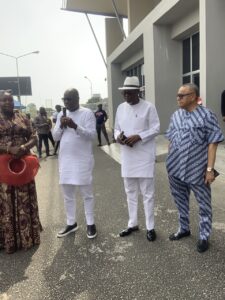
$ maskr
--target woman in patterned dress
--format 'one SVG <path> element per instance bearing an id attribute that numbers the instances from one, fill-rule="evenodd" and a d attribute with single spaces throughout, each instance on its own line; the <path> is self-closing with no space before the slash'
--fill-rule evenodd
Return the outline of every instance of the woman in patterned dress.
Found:
<path id="1" fill-rule="evenodd" d="M 33 180 L 27 184 L 19 186 L 8 185 L 4 183 L 0 183 L 0 249 L 4 248 L 7 253 L 12 253 L 19 249 L 28 249 L 35 245 L 40 244 L 40 231 L 42 230 L 39 218 L 37 198 L 35 183 Z M 29 154 L 30 150 L 37 142 L 37 138 L 32 128 L 30 121 L 18 111 L 14 111 L 14 105 L 13 98 L 10 92 L 6 91 L 0 91 L 0 155 L 2 154 L 9 153 L 18 158 L 26 154 Z"/>

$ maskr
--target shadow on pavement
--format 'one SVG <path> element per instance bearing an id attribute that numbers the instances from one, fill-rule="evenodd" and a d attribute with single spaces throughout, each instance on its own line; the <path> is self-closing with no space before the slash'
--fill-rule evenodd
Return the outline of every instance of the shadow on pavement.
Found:
<path id="1" fill-rule="evenodd" d="M 36 246 L 26 251 L 22 250 L 21 250 L 12 254 L 6 254 L 3 249 L 0 253 L 0 261 L 5 264 L 4 265 L 0 267 L 0 293 L 5 293 L 7 292 L 9 288 L 11 288 L 18 283 L 24 281 L 25 281 L 29 278 L 26 275 L 26 271 L 27 269 L 30 265 L 32 261 L 32 257 L 35 253 L 37 250 L 39 246 Z"/>

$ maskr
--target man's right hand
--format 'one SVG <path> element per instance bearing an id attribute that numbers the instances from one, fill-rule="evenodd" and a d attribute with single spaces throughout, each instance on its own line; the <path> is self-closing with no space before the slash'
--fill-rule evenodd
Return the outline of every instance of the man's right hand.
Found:
<path id="1" fill-rule="evenodd" d="M 117 142 L 122 145 L 126 144 L 125 143 L 124 135 L 124 131 L 123 130 L 117 138 Z"/>
<path id="2" fill-rule="evenodd" d="M 67 126 L 67 117 L 63 116 L 62 116 L 60 120 L 61 123 L 60 128 L 66 128 Z"/>

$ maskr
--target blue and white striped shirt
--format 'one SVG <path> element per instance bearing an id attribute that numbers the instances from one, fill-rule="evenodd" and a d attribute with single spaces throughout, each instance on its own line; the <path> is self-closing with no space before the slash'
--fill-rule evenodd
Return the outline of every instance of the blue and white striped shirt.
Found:
<path id="1" fill-rule="evenodd" d="M 208 144 L 221 142 L 224 138 L 220 128 L 215 114 L 205 107 L 203 106 L 198 106 L 195 110 L 191 112 L 181 109 L 178 110 L 172 115 L 169 127 L 166 133 L 166 136 L 170 142 L 170 147 L 166 163 L 167 170 L 169 175 L 176 177 L 187 183 L 200 184 L 204 181 L 204 175 L 207 167 L 208 153 Z"/>

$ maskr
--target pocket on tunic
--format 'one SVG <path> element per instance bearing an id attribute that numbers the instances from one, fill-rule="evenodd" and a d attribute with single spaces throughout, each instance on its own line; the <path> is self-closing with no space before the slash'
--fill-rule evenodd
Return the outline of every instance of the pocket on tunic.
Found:
<path id="1" fill-rule="evenodd" d="M 205 141 L 205 128 L 202 126 L 195 126 L 197 127 L 192 127 L 190 131 L 191 139 L 191 143 L 194 144 L 203 144 Z"/>

